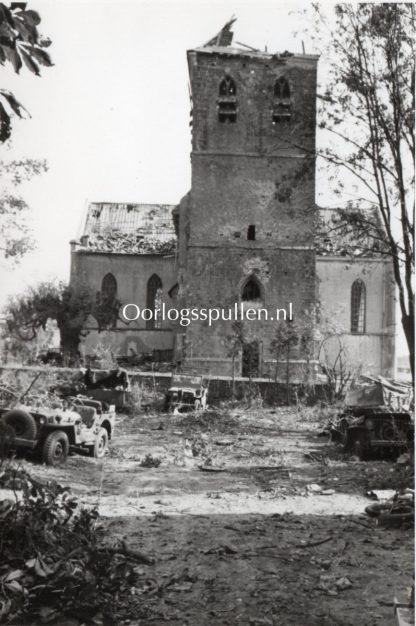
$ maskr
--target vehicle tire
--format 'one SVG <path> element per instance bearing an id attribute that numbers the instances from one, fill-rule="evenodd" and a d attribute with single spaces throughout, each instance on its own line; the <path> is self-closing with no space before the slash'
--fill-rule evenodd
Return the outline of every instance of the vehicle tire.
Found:
<path id="1" fill-rule="evenodd" d="M 90 455 L 96 458 L 103 458 L 108 448 L 108 431 L 104 428 L 100 428 L 96 436 L 95 442 L 90 451 Z"/>
<path id="2" fill-rule="evenodd" d="M 45 464 L 53 466 L 59 465 L 65 462 L 68 456 L 69 448 L 69 442 L 66 433 L 62 431 L 56 431 L 49 434 L 44 441 L 42 449 L 42 459 Z"/>
<path id="3" fill-rule="evenodd" d="M 31 414 L 23 410 L 18 409 L 14 409 L 9 411 L 2 417 L 2 421 L 13 429 L 16 437 L 18 437 L 30 440 L 35 440 L 37 431 L 37 428 L 35 420 Z"/>
<path id="4" fill-rule="evenodd" d="M 391 504 L 381 503 L 373 503 L 375 504 L 368 505 L 365 509 L 366 514 L 371 517 L 379 517 L 380 514 L 383 513 L 389 512 L 391 510 L 392 506 Z"/>
<path id="5" fill-rule="evenodd" d="M 399 524 L 405 522 L 412 522 L 414 518 L 414 510 L 412 506 L 404 504 L 403 505 L 387 503 L 375 503 L 366 507 L 365 511 L 367 515 L 374 518 L 378 518 L 380 524 L 386 526 Z"/>

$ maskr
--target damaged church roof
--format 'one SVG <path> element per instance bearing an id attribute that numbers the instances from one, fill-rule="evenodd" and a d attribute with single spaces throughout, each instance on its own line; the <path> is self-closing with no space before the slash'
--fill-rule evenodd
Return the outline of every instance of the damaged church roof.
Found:
<path id="1" fill-rule="evenodd" d="M 389 254 L 389 248 L 387 244 L 385 232 L 378 211 L 374 208 L 324 208 L 318 207 L 318 216 L 315 240 L 316 252 L 317 256 L 337 256 L 353 258 L 368 258 L 377 257 Z"/>
<path id="2" fill-rule="evenodd" d="M 172 214 L 176 205 L 97 202 L 91 202 L 88 206 L 81 239 L 81 247 L 91 252 L 131 254 L 170 254 L 176 250 L 176 238 Z"/>
<path id="3" fill-rule="evenodd" d="M 174 226 L 173 215 L 178 209 L 177 205 L 112 203 L 104 202 L 93 202 L 88 205 L 86 218 L 81 238 L 81 248 L 90 252 L 122 254 L 171 254 L 176 251 L 177 239 Z M 378 213 L 375 209 L 329 208 L 316 207 L 318 215 L 316 224 L 315 245 L 316 254 L 321 257 L 373 258 L 389 254 L 383 227 Z"/>
<path id="4" fill-rule="evenodd" d="M 313 59 L 317 59 L 320 55 L 310 54 L 305 54 L 297 55 L 286 50 L 281 53 L 271 53 L 261 50 L 240 42 L 235 42 L 235 45 L 232 45 L 234 33 L 230 30 L 237 18 L 233 16 L 222 28 L 218 33 L 202 46 L 196 48 L 195 51 L 210 54 L 220 53 L 235 56 L 252 56 L 268 58 L 274 58 L 281 59 L 282 63 L 289 57 L 299 57 Z"/>

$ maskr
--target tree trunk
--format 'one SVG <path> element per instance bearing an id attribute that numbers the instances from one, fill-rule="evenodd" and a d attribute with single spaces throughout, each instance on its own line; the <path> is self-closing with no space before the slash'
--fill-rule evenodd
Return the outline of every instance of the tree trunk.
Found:
<path id="1" fill-rule="evenodd" d="M 62 326 L 58 325 L 60 333 L 60 344 L 65 360 L 72 364 L 77 362 L 79 358 L 79 349 L 78 351 L 81 335 L 82 328 L 67 328 L 66 326 Z"/>
<path id="2" fill-rule="evenodd" d="M 413 385 L 415 381 L 414 374 L 414 369 L 415 363 L 414 364 L 415 355 L 415 350 L 414 352 L 415 345 L 415 341 L 414 332 L 415 334 L 414 325 L 414 321 L 413 316 L 407 315 L 402 317 L 402 324 L 403 328 L 409 351 L 409 358 Z"/>

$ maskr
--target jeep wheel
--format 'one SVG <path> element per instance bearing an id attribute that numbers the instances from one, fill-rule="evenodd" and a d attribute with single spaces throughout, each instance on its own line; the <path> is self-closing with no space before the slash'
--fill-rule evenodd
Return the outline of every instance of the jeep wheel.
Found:
<path id="1" fill-rule="evenodd" d="M 92 457 L 99 458 L 103 458 L 108 448 L 108 431 L 104 428 L 100 428 L 96 436 L 96 439 L 94 445 L 91 449 L 90 453 Z"/>
<path id="2" fill-rule="evenodd" d="M 44 441 L 42 449 L 42 458 L 44 463 L 53 466 L 59 465 L 65 462 L 67 458 L 69 450 L 69 442 L 66 433 L 62 431 L 57 431 L 49 434 Z"/>
<path id="3" fill-rule="evenodd" d="M 413 524 L 414 516 L 414 508 L 411 504 L 402 503 L 404 504 L 387 502 L 388 503 L 375 503 L 366 507 L 365 512 L 369 517 L 378 518 L 380 526 L 392 526 L 399 525 L 403 523 L 408 523 Z"/>
<path id="4" fill-rule="evenodd" d="M 18 437 L 30 440 L 35 440 L 37 429 L 35 420 L 31 414 L 25 411 L 19 409 L 15 409 L 7 412 L 2 418 L 2 421 L 13 429 L 15 437 Z"/>

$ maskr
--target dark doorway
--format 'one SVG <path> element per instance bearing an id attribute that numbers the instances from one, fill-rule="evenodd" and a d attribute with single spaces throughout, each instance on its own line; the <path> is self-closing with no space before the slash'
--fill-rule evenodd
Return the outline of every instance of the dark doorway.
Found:
<path id="1" fill-rule="evenodd" d="M 256 341 L 252 341 L 254 342 L 243 344 L 242 361 L 242 376 L 249 378 L 254 378 L 259 376 L 260 354 L 259 347 L 259 343 Z"/>
<path id="2" fill-rule="evenodd" d="M 242 292 L 241 301 L 256 301 L 261 300 L 261 294 L 260 287 L 257 281 L 252 277 L 245 284 Z"/>
<path id="3" fill-rule="evenodd" d="M 249 225 L 247 231 L 247 240 L 249 240 L 254 241 L 256 238 L 256 229 L 255 225 Z"/>

